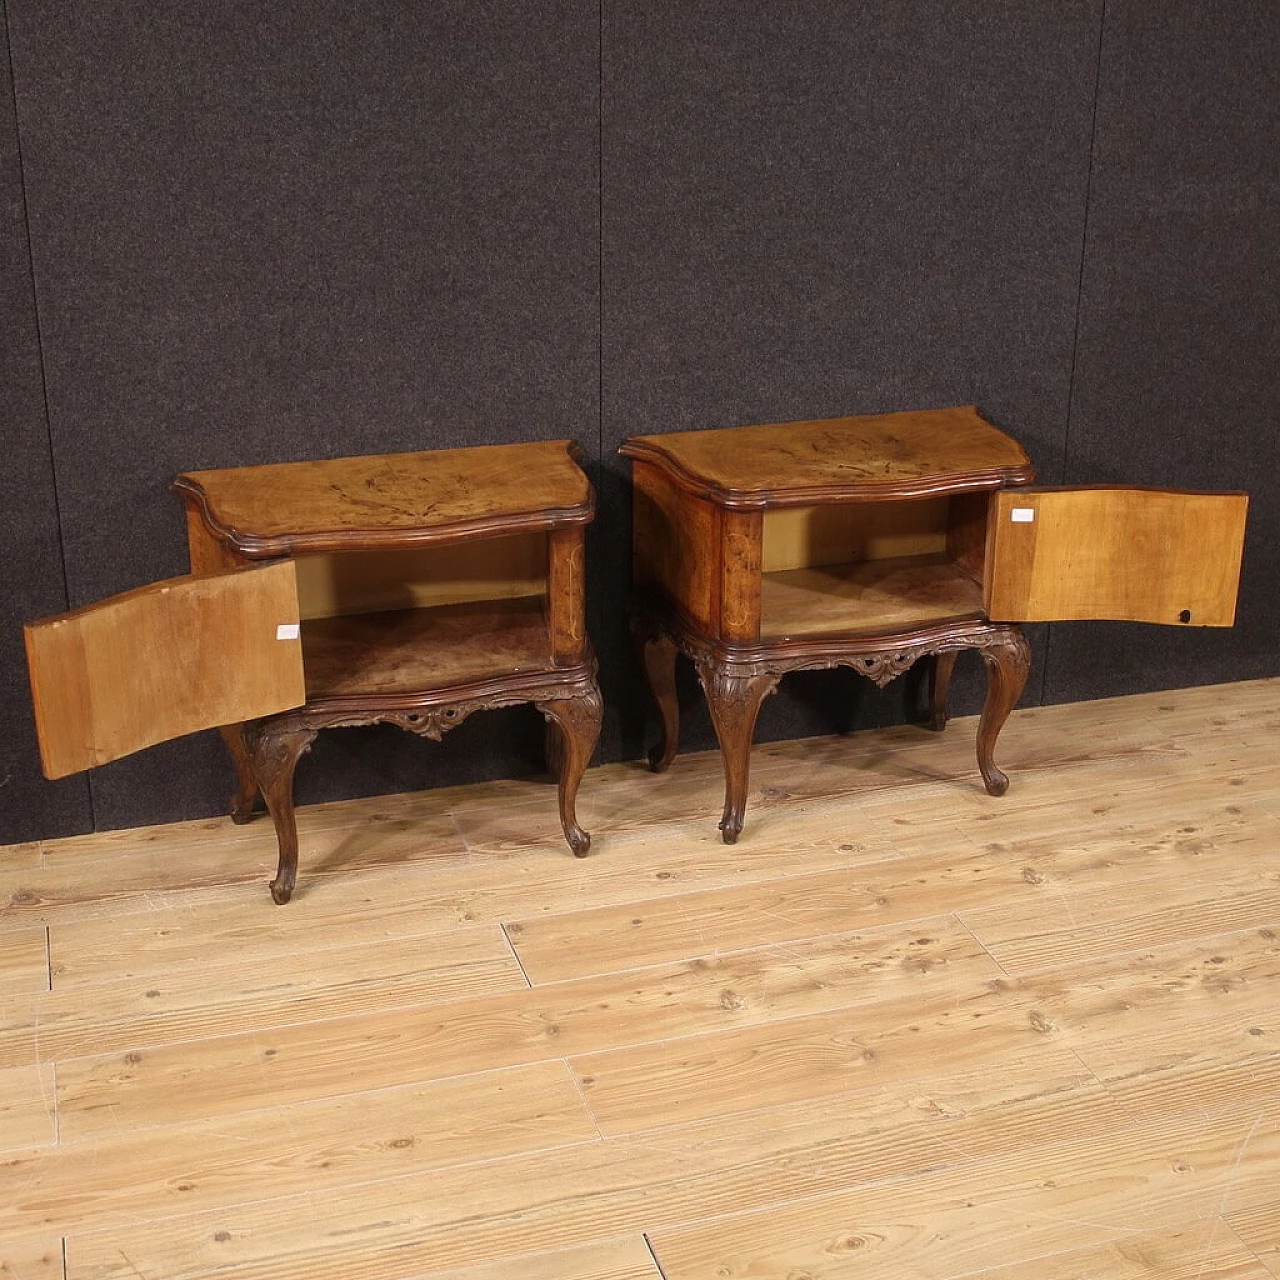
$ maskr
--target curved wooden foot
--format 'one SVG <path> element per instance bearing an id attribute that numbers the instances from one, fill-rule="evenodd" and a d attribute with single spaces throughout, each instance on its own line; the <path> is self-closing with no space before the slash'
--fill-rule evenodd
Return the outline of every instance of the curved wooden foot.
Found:
<path id="1" fill-rule="evenodd" d="M 1030 667 L 1030 647 L 1022 633 L 1011 627 L 1003 637 L 979 650 L 986 665 L 988 681 L 986 697 L 978 728 L 977 743 L 978 762 L 987 792 L 994 796 L 1004 795 L 1008 787 L 1008 778 L 994 763 L 993 757 L 996 740 L 1004 724 L 1023 691 Z"/>
<path id="2" fill-rule="evenodd" d="M 561 823 L 567 841 L 575 857 L 585 857 L 590 849 L 591 839 L 576 820 L 576 798 L 581 780 L 597 744 L 602 720 L 602 702 L 598 690 L 594 689 L 570 697 L 540 701 L 534 704 L 558 730 L 559 743 L 555 753 L 559 759 L 558 799 Z"/>
<path id="3" fill-rule="evenodd" d="M 278 904 L 288 903 L 295 885 L 297 869 L 297 836 L 293 797 L 293 778 L 298 759 L 310 747 L 317 731 L 288 721 L 276 727 L 269 721 L 259 729 L 253 752 L 254 769 L 275 828 L 279 852 L 277 874 L 270 884 L 272 898 Z"/>
<path id="4" fill-rule="evenodd" d="M 251 749 L 243 724 L 220 726 L 219 730 L 236 771 L 237 785 L 229 804 L 229 811 L 232 821 L 238 825 L 242 825 L 252 820 L 255 815 L 255 806 L 259 793 L 253 766 Z"/>
<path id="5" fill-rule="evenodd" d="M 743 829 L 749 784 L 750 754 L 759 708 L 764 698 L 776 690 L 779 676 L 767 673 L 740 675 L 729 673 L 708 660 L 698 664 L 698 671 L 720 746 L 725 778 L 725 802 L 719 826 L 725 844 L 734 844 Z"/>
<path id="6" fill-rule="evenodd" d="M 671 638 L 660 630 L 637 633 L 637 647 L 649 690 L 660 716 L 661 736 L 659 743 L 648 752 L 648 761 L 652 772 L 662 773 L 669 767 L 678 749 L 679 733 L 679 711 L 675 675 L 678 648 Z"/>
<path id="7" fill-rule="evenodd" d="M 944 729 L 948 720 L 948 712 L 947 705 L 950 685 L 958 654 L 956 650 L 940 652 L 934 656 L 930 677 L 930 710 L 929 727 L 936 732 Z"/>

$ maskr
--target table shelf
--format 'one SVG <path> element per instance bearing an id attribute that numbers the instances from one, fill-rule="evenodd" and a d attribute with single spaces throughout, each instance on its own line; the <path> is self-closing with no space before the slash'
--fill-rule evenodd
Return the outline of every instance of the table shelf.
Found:
<path id="1" fill-rule="evenodd" d="M 309 704 L 330 698 L 428 693 L 490 679 L 549 669 L 553 664 L 543 597 L 535 596 L 309 619 L 302 623 L 303 660 Z"/>
<path id="2" fill-rule="evenodd" d="M 783 570 L 761 575 L 761 640 L 766 643 L 820 637 L 873 635 L 897 632 L 943 621 L 982 617 L 982 587 L 944 552 Z"/>

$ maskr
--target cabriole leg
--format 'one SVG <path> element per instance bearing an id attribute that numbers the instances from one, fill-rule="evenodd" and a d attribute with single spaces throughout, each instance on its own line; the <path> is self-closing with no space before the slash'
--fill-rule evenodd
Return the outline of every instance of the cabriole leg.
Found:
<path id="1" fill-rule="evenodd" d="M 219 730 L 236 772 L 237 786 L 230 800 L 229 813 L 234 823 L 242 825 L 249 822 L 254 816 L 254 808 L 259 792 L 253 766 L 251 751 L 243 723 L 220 726 Z"/>
<path id="2" fill-rule="evenodd" d="M 649 689 L 659 712 L 661 727 L 660 742 L 648 752 L 648 759 L 651 770 L 658 773 L 664 772 L 670 765 L 678 748 L 679 732 L 679 712 L 675 674 L 678 651 L 676 644 L 665 632 L 656 631 L 637 636 L 637 646 Z"/>
<path id="3" fill-rule="evenodd" d="M 293 778 L 298 759 L 310 746 L 316 735 L 316 730 L 289 723 L 276 727 L 268 723 L 259 730 L 253 753 L 253 763 L 268 810 L 274 823 L 279 852 L 277 873 L 270 885 L 273 900 L 278 904 L 288 903 L 295 885 L 297 869 L 297 835 L 293 796 Z"/>
<path id="4" fill-rule="evenodd" d="M 1013 627 L 995 643 L 980 650 L 987 670 L 988 683 L 986 696 L 977 734 L 977 757 L 987 792 L 994 796 L 1003 795 L 1008 788 L 1008 778 L 994 763 L 993 756 L 996 740 L 1004 724 L 1023 691 L 1030 667 L 1030 647 L 1022 633 Z"/>
<path id="5" fill-rule="evenodd" d="M 775 691 L 779 676 L 763 673 L 749 676 L 730 674 L 709 660 L 698 663 L 698 671 L 720 746 L 725 778 L 725 802 L 719 827 L 725 844 L 735 843 L 743 828 L 749 784 L 750 754 L 759 708 L 764 698 Z"/>
<path id="6" fill-rule="evenodd" d="M 945 729 L 948 718 L 948 695 L 958 653 L 953 650 L 939 653 L 934 656 L 930 677 L 930 714 L 929 727 L 936 732 Z"/>
<path id="7" fill-rule="evenodd" d="M 559 743 L 554 755 L 558 756 L 559 768 L 558 794 L 560 817 L 566 840 L 575 856 L 584 857 L 590 851 L 591 839 L 578 823 L 576 817 L 576 798 L 580 783 L 596 747 L 602 720 L 602 702 L 598 690 L 592 689 L 572 697 L 542 701 L 534 704 L 559 731 Z"/>

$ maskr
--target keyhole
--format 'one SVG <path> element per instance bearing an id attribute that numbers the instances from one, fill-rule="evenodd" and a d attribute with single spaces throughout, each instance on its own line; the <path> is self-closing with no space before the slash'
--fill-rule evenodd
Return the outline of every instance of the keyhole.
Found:
<path id="1" fill-rule="evenodd" d="M 1191 611 L 1187 609 L 1183 609 L 1178 616 L 1181 623 L 1189 623 L 1191 620 Z"/>

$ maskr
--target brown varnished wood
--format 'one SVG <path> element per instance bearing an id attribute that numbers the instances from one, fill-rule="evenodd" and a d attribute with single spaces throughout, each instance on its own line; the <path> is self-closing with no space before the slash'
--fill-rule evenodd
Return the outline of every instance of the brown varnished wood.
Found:
<path id="1" fill-rule="evenodd" d="M 631 437 L 619 450 L 624 456 L 657 466 L 675 483 L 728 509 L 811 505 L 815 503 L 901 499 L 1031 482 L 1035 474 L 1021 445 L 984 419 L 972 405 L 955 408 Z"/>
<path id="2" fill-rule="evenodd" d="M 742 829 L 747 798 L 751 744 L 760 703 L 789 671 L 845 665 L 883 685 L 926 655 L 935 659 L 929 714 L 935 728 L 945 725 L 947 692 L 957 651 L 972 647 L 982 652 L 989 674 L 989 697 L 978 742 L 979 765 L 988 790 L 997 795 L 1008 782 L 992 762 L 996 738 L 1025 681 L 1025 647 L 1016 629 L 989 624 L 983 612 L 982 584 L 989 491 L 1003 485 L 1029 483 L 1034 474 L 1022 448 L 970 407 L 634 438 L 620 448 L 635 466 L 636 619 L 644 670 L 661 718 L 662 738 L 649 757 L 656 771 L 669 766 L 679 738 L 673 672 L 676 651 L 683 651 L 696 665 L 720 744 L 725 774 L 725 801 L 720 826 L 725 843 L 735 842 Z"/>
<path id="3" fill-rule="evenodd" d="M 708 501 L 689 494 L 674 483 L 661 467 L 637 460 L 633 467 L 633 520 L 634 580 L 638 589 L 662 593 L 674 608 L 702 628 L 712 628 L 718 625 L 720 547 L 721 543 L 720 509 Z"/>
<path id="4" fill-rule="evenodd" d="M 994 764 L 994 751 L 997 738 L 1024 689 L 1030 666 L 1030 649 L 1025 638 L 1015 626 L 998 629 L 996 641 L 981 648 L 980 652 L 987 669 L 987 689 L 977 735 L 977 753 L 980 770 L 988 795 L 1002 796 L 1008 788 L 1008 777 Z"/>
<path id="5" fill-rule="evenodd" d="M 659 713 L 661 734 L 658 744 L 647 753 L 651 770 L 660 774 L 669 767 L 678 749 L 679 733 L 679 707 L 675 671 L 679 648 L 675 642 L 652 617 L 632 612 L 632 631 L 649 690 Z"/>
<path id="6" fill-rule="evenodd" d="M 991 494 L 984 491 L 951 495 L 948 504 L 945 547 L 949 558 L 976 583 L 981 586 L 984 577 L 987 536 Z"/>
<path id="7" fill-rule="evenodd" d="M 291 789 L 298 760 L 322 728 L 388 723 L 435 740 L 477 711 L 532 702 L 548 718 L 563 834 L 575 855 L 585 855 L 591 840 L 576 819 L 575 796 L 598 739 L 601 712 L 595 658 L 585 627 L 584 526 L 594 515 L 594 499 L 573 442 L 560 441 L 187 473 L 173 485 L 187 506 L 192 561 L 237 563 L 265 556 L 292 554 L 301 566 L 306 704 L 294 713 L 220 728 L 239 779 L 230 808 L 237 823 L 249 820 L 259 789 L 276 828 L 279 862 L 271 893 L 278 904 L 289 900 L 296 884 L 298 850 Z"/>
<path id="8" fill-rule="evenodd" d="M 1195 495 L 1123 490 L 1053 491 L 1029 489 L 1035 473 L 1019 445 L 971 407 L 636 437 L 621 446 L 637 473 L 636 580 L 645 672 L 661 714 L 662 741 L 649 757 L 657 769 L 669 766 L 679 734 L 671 671 L 677 649 L 695 661 L 724 756 L 726 795 L 721 827 L 726 841 L 737 840 L 745 807 L 751 737 L 760 700 L 789 671 L 844 664 L 883 684 L 926 655 L 933 659 L 927 720 L 937 730 L 946 724 L 948 691 L 958 651 L 975 648 L 983 659 L 989 682 L 976 744 L 979 767 L 988 793 L 1002 795 L 1009 781 L 993 760 L 998 735 L 1025 687 L 1031 655 L 1014 622 L 1100 617 L 1229 626 L 1234 616 L 1247 499 L 1242 495 Z M 719 571 L 699 597 L 687 588 L 711 566 Z M 1009 520 L 1014 506 L 1034 511 L 1031 524 Z"/>
<path id="9" fill-rule="evenodd" d="M 548 538 L 548 555 L 546 604 L 552 659 L 555 665 L 571 665 L 583 661 L 586 647 L 585 555 L 584 534 L 580 526 L 555 530 Z"/>
<path id="10" fill-rule="evenodd" d="M 941 554 L 793 569 L 764 575 L 762 587 L 763 603 L 762 639 L 774 643 L 821 636 L 891 633 L 947 619 L 982 617 L 982 599 L 979 587 L 946 556 Z"/>
<path id="11" fill-rule="evenodd" d="M 1234 621 L 1248 500 L 1245 494 L 1206 494 L 1159 490 L 1091 487 L 1025 490 L 994 495 L 987 552 L 986 607 L 991 617 L 1017 622 L 1080 619 L 1109 619 L 1195 626 L 1231 626 Z M 1030 520 L 1014 520 L 1014 511 L 1031 514 Z"/>
<path id="12" fill-rule="evenodd" d="M 743 828 L 749 783 L 751 746 L 760 705 L 765 698 L 776 691 L 780 675 L 769 670 L 737 670 L 704 655 L 695 663 L 720 746 L 725 779 L 725 794 L 722 815 L 718 825 L 725 844 L 735 844 Z"/>
<path id="13" fill-rule="evenodd" d="M 199 575 L 153 584 L 91 606 L 29 624 L 24 630 L 45 776 L 55 778 L 100 765 L 177 736 L 299 706 L 305 698 L 300 647 L 297 638 L 278 638 L 277 626 L 298 624 L 293 566 L 286 562 L 257 568 Z"/>
<path id="14" fill-rule="evenodd" d="M 543 714 L 549 725 L 558 731 L 558 744 L 555 753 L 558 776 L 558 799 L 561 827 L 575 857 L 585 857 L 590 850 L 591 838 L 581 827 L 576 816 L 576 797 L 580 782 L 597 744 L 603 715 L 603 705 L 598 690 L 566 690 L 568 696 L 535 697 L 535 705 Z"/>
<path id="15" fill-rule="evenodd" d="M 586 524 L 593 518 L 594 498 L 588 480 L 578 464 L 580 449 L 569 440 L 272 464 L 266 466 L 183 473 L 172 488 L 197 510 L 213 537 L 244 556 L 263 558 L 301 552 L 417 546 L 439 541 Z"/>
<path id="16" fill-rule="evenodd" d="M 948 708 L 948 695 L 958 653 L 954 651 L 944 651 L 935 655 L 930 673 L 929 692 L 929 727 L 938 733 L 945 728 L 949 717 Z"/>
<path id="17" fill-rule="evenodd" d="M 552 667 L 551 643 L 540 597 L 523 600 L 480 602 L 423 609 L 312 619 L 301 624 L 308 705 L 322 707 L 336 700 L 425 693 L 521 673 L 542 672 Z"/>
<path id="18" fill-rule="evenodd" d="M 756 644 L 760 637 L 762 601 L 761 584 L 762 517 L 760 512 L 727 509 L 722 512 L 719 553 L 720 569 L 719 591 L 720 609 L 720 637 L 726 644 Z"/>

